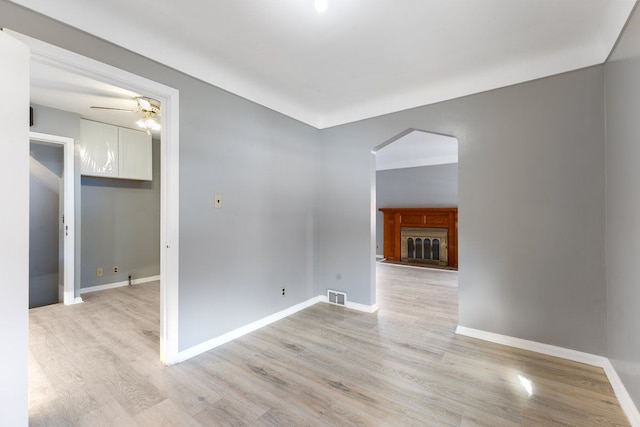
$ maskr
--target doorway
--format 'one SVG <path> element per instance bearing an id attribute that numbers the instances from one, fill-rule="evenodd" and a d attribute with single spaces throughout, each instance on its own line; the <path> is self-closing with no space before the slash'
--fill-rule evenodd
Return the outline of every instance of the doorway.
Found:
<path id="1" fill-rule="evenodd" d="M 453 136 L 409 128 L 371 150 L 374 156 L 371 192 L 373 229 L 375 234 L 374 245 L 376 261 L 385 261 L 384 218 L 381 208 L 436 208 L 458 208 L 458 140 Z M 415 265 L 433 268 L 435 263 L 417 259 Z M 421 230 L 438 230 L 442 225 L 435 228 L 421 228 Z M 402 263 L 406 265 L 414 263 Z M 438 267 L 447 269 L 450 267 Z M 434 258 L 425 256 L 423 258 Z M 374 271 L 374 281 L 376 276 Z"/>
<path id="2" fill-rule="evenodd" d="M 82 301 L 74 298 L 75 266 L 75 244 L 74 227 L 69 225 L 75 224 L 74 157 L 74 140 L 70 138 L 34 132 L 30 132 L 30 170 L 31 174 L 30 195 L 30 225 L 29 308 L 61 302 L 67 305 Z"/>
<path id="3" fill-rule="evenodd" d="M 179 94 L 176 89 L 40 41 L 9 30 L 3 30 L 31 48 L 31 62 L 50 64 L 60 69 L 71 71 L 81 76 L 104 82 L 131 91 L 144 94 L 160 101 L 164 109 L 161 118 L 160 155 L 161 159 L 160 174 L 162 183 L 160 209 L 161 226 L 160 234 L 160 359 L 165 365 L 179 362 L 178 349 L 178 312 L 179 222 L 179 125 L 178 115 Z M 74 285 L 74 298 L 79 297 L 79 285 Z"/>

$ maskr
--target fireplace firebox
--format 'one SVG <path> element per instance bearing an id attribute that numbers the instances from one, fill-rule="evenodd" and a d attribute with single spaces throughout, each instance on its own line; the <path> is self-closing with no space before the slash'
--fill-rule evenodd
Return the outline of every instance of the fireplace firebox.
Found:
<path id="1" fill-rule="evenodd" d="M 401 229 L 401 261 L 408 262 L 414 262 L 444 266 L 448 265 L 448 229 L 420 228 L 405 227 Z"/>

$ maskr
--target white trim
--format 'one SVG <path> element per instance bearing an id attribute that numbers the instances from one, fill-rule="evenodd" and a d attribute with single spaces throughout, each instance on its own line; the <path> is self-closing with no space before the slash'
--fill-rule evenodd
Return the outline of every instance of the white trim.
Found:
<path id="1" fill-rule="evenodd" d="M 590 365 L 600 367 L 604 367 L 605 357 L 556 346 L 513 337 L 485 331 L 465 327 L 458 325 L 456 329 L 456 334 L 462 335 L 508 346 L 531 351 Z"/>
<path id="2" fill-rule="evenodd" d="M 321 302 L 328 303 L 328 299 L 326 295 L 319 295 L 281 311 L 273 314 L 212 339 L 179 352 L 177 362 L 182 362 L 231 341 L 257 330 L 274 322 L 282 319 L 314 305 Z M 377 304 L 369 306 L 357 303 L 348 303 L 347 308 L 349 308 L 367 313 L 373 313 L 379 309 Z"/>
<path id="3" fill-rule="evenodd" d="M 362 304 L 349 301 L 347 301 L 346 307 L 354 310 L 371 314 L 376 312 L 379 308 L 378 304 L 368 305 Z"/>
<path id="4" fill-rule="evenodd" d="M 75 288 L 75 187 L 74 156 L 75 144 L 73 138 L 59 136 L 42 133 L 33 132 L 29 132 L 30 141 L 44 142 L 50 144 L 63 145 L 63 174 L 64 196 L 63 209 L 65 234 L 63 238 L 63 274 L 64 278 L 63 291 L 63 303 L 66 305 L 74 304 Z"/>
<path id="5" fill-rule="evenodd" d="M 158 99 L 162 106 L 161 127 L 161 228 L 160 233 L 161 251 L 160 272 L 161 280 L 160 313 L 160 360 L 166 364 L 178 363 L 179 261 L 179 91 L 173 88 L 92 59 L 12 31 L 6 30 L 9 34 L 31 47 L 31 60 L 65 70 Z"/>
<path id="6" fill-rule="evenodd" d="M 387 259 L 382 255 L 376 254 L 376 260 L 379 261 L 383 261 Z"/>
<path id="7" fill-rule="evenodd" d="M 295 305 L 279 312 L 273 314 L 212 339 L 182 351 L 178 355 L 178 363 L 191 358 L 250 333 L 279 320 L 289 316 L 318 303 L 327 296 L 318 296 Z"/>
<path id="8" fill-rule="evenodd" d="M 352 302 L 347 300 L 344 307 L 358 311 L 371 314 L 376 312 L 379 308 L 378 304 L 368 305 Z M 328 304 L 341 306 L 341 305 L 330 303 L 326 294 L 318 296 L 319 302 L 327 303 Z"/>
<path id="9" fill-rule="evenodd" d="M 64 297 L 64 304 L 67 305 L 71 305 L 80 303 L 84 303 L 81 297 L 75 297 L 75 290 L 74 290 L 70 292 L 65 292 Z M 69 301 L 68 303 L 66 302 Z"/>
<path id="10" fill-rule="evenodd" d="M 81 294 L 89 293 L 99 291 L 121 287 L 128 286 L 130 282 L 126 281 L 121 281 L 108 284 L 92 286 L 90 287 L 81 288 L 80 291 Z M 131 284 L 136 285 L 160 280 L 160 276 L 156 275 L 143 278 L 132 279 Z"/>
<path id="11" fill-rule="evenodd" d="M 458 325 L 455 332 L 456 334 L 526 350 L 602 368 L 604 371 L 612 387 L 622 409 L 629 420 L 632 426 L 640 427 L 640 413 L 611 363 L 609 359 L 605 357 L 542 343 L 466 327 Z"/>
<path id="12" fill-rule="evenodd" d="M 631 425 L 635 427 L 640 427 L 640 412 L 625 387 L 623 383 L 609 359 L 607 359 L 603 368 L 607 376 L 621 407 L 628 419 Z"/>

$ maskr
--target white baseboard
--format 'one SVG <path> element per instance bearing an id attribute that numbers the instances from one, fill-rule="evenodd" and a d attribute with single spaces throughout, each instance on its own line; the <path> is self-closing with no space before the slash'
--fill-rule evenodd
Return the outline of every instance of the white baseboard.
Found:
<path id="1" fill-rule="evenodd" d="M 83 301 L 81 297 L 74 298 L 74 291 L 69 291 L 71 292 L 64 292 L 64 296 L 63 300 L 66 306 L 67 305 L 71 305 L 80 303 L 84 302 Z"/>
<path id="2" fill-rule="evenodd" d="M 598 367 L 603 368 L 604 371 L 624 412 L 632 426 L 640 427 L 640 414 L 632 399 L 608 358 L 592 354 L 523 339 L 465 327 L 458 325 L 456 329 L 456 334 L 517 348 L 565 359 Z"/>
<path id="3" fill-rule="evenodd" d="M 128 286 L 130 282 L 126 281 L 125 281 L 108 284 L 100 285 L 83 288 L 79 289 L 81 294 L 99 291 L 121 287 Z M 160 275 L 142 278 L 132 279 L 131 283 L 134 285 L 160 280 Z"/>
<path id="4" fill-rule="evenodd" d="M 636 406 L 615 369 L 609 359 L 606 359 L 604 370 L 614 391 L 617 398 L 631 425 L 635 427 L 640 427 L 640 412 Z"/>
<path id="5" fill-rule="evenodd" d="M 320 302 L 328 303 L 327 295 L 320 295 L 256 321 L 229 332 L 220 336 L 179 352 L 177 363 L 184 361 L 238 338 L 291 315 L 296 313 Z M 376 304 L 370 306 L 366 305 L 347 301 L 347 307 L 356 310 L 368 313 L 373 313 L 378 310 L 378 305 Z"/>
<path id="6" fill-rule="evenodd" d="M 321 301 L 321 297 L 315 297 L 276 313 L 236 329 L 220 336 L 179 352 L 177 363 L 181 362 L 217 347 L 270 324 L 274 322 L 282 319 L 311 306 Z"/>
<path id="7" fill-rule="evenodd" d="M 456 334 L 462 335 L 504 345 L 531 351 L 590 365 L 604 368 L 604 363 L 609 360 L 604 357 L 551 345 L 513 337 L 485 331 L 465 327 L 457 325 Z"/>
<path id="8" fill-rule="evenodd" d="M 376 312 L 379 308 L 378 304 L 368 305 L 352 302 L 347 300 L 345 306 L 348 308 L 359 311 L 371 314 Z M 319 302 L 329 303 L 327 295 L 322 295 L 316 298 L 319 298 Z M 337 305 L 332 303 L 331 303 L 333 305 Z"/>
<path id="9" fill-rule="evenodd" d="M 368 305 L 347 301 L 346 307 L 355 310 L 371 314 L 377 312 L 379 308 L 378 304 Z"/>

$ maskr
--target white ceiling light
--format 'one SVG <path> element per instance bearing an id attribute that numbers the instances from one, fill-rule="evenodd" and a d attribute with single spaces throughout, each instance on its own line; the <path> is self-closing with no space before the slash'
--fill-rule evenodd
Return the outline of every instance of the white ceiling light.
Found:
<path id="1" fill-rule="evenodd" d="M 158 122 L 156 118 L 154 112 L 146 115 L 142 118 L 137 121 L 136 124 L 143 129 L 148 130 L 156 131 L 160 130 L 161 126 Z"/>
<path id="2" fill-rule="evenodd" d="M 328 0 L 315 0 L 315 7 L 318 13 L 323 13 L 327 10 L 328 6 Z"/>

